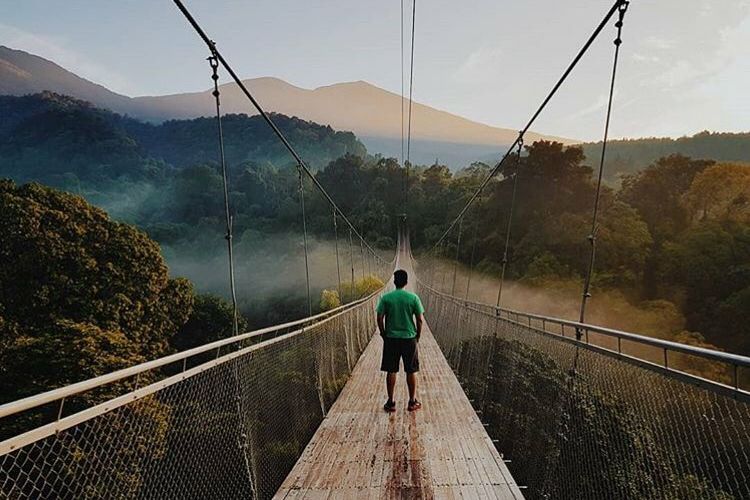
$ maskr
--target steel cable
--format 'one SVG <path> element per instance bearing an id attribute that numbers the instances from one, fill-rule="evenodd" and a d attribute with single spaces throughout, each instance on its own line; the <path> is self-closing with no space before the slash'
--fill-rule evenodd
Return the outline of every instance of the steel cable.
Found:
<path id="1" fill-rule="evenodd" d="M 486 186 L 499 171 L 507 158 L 514 149 L 542 112 L 583 57 L 609 21 L 618 10 L 619 6 L 623 0 L 616 0 L 599 24 L 592 33 L 541 104 L 503 156 L 487 176 L 454 219 L 446 230 L 428 252 L 432 252 L 437 246 L 450 232 L 473 203 Z"/>

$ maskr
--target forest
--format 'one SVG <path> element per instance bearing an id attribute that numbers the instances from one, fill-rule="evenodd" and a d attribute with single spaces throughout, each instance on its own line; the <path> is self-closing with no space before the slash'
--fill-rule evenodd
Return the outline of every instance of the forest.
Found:
<path id="1" fill-rule="evenodd" d="M 0 168 L 2 212 L 1 231 L 18 239 L 6 239 L 0 257 L 0 324 L 3 397 L 11 399 L 228 335 L 231 313 L 226 292 L 222 180 L 218 166 L 215 123 L 211 118 L 145 124 L 64 96 L 47 93 L 23 97 L 0 97 Z M 614 325 L 655 336 L 750 355 L 750 170 L 745 164 L 723 160 L 721 154 L 682 155 L 666 149 L 603 192 L 592 303 L 616 312 L 626 310 L 625 320 Z M 587 259 L 596 157 L 587 147 L 538 142 L 526 146 L 519 161 L 512 155 L 464 219 L 437 249 L 436 256 L 460 261 L 462 270 L 490 278 L 499 276 L 514 175 L 519 177 L 509 252 L 508 278 L 514 285 L 536 291 L 553 307 L 559 296 L 578 300 Z M 232 115 L 224 117 L 243 325 L 258 327 L 307 314 L 302 292 L 301 227 L 298 171 L 257 116 Z M 409 176 L 397 160 L 369 154 L 353 134 L 277 114 L 276 122 L 314 169 L 319 180 L 366 239 L 386 254 L 394 248 L 397 219 L 406 212 L 417 257 L 430 249 L 492 167 L 478 161 L 456 172 L 441 164 L 409 166 Z M 307 180 L 303 181 L 314 266 L 320 272 L 314 279 L 315 296 L 332 286 L 334 229 L 332 211 Z M 57 360 L 40 369 L 38 380 L 23 377 L 44 356 Z M 101 367 L 86 357 L 99 350 L 113 353 Z M 370 289 L 363 281 L 352 296 Z M 348 234 L 337 234 L 343 245 Z"/>

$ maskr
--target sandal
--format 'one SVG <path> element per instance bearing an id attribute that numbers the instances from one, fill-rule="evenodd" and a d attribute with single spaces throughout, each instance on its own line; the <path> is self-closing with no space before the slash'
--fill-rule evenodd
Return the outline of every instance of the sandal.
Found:
<path id="1" fill-rule="evenodd" d="M 409 401 L 408 406 L 408 411 L 413 411 L 421 409 L 422 405 L 417 399 Z"/>
<path id="2" fill-rule="evenodd" d="M 395 412 L 396 410 L 396 403 L 394 402 L 386 402 L 383 407 L 383 409 L 387 412 Z"/>

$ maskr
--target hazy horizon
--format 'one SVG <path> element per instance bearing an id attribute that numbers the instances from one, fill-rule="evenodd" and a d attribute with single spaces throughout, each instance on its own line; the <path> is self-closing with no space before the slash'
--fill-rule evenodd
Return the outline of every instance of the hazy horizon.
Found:
<path id="1" fill-rule="evenodd" d="M 487 0 L 461 7 L 442 1 L 417 5 L 414 87 L 414 101 L 488 125 L 516 129 L 522 126 L 609 6 L 609 2 L 585 0 L 550 5 L 539 0 L 499 6 Z M 746 131 L 750 101 L 742 90 L 750 85 L 749 63 L 741 48 L 750 44 L 750 5 L 749 1 L 670 0 L 652 4 L 633 2 L 626 17 L 611 137 L 678 137 L 702 131 Z M 401 91 L 399 2 L 381 6 L 376 15 L 361 2 L 332 1 L 321 5 L 265 0 L 250 6 L 224 0 L 210 5 L 186 2 L 242 78 L 274 77 L 308 90 L 339 83 L 362 80 L 399 95 Z M 95 6 L 79 0 L 58 5 L 32 0 L 7 11 L 0 25 L 0 43 L 50 59 L 74 73 L 127 96 L 160 95 L 206 90 L 210 85 L 205 47 L 170 1 L 156 4 L 142 0 Z M 533 128 L 541 133 L 595 142 L 601 135 L 615 28 L 611 22 L 553 103 Z M 409 27 L 411 2 L 405 3 L 405 24 Z"/>

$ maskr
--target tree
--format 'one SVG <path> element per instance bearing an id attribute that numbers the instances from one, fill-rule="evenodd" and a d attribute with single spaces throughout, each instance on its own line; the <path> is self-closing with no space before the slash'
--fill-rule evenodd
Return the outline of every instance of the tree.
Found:
<path id="1" fill-rule="evenodd" d="M 4 179 L 0 184 L 0 234 L 4 235 L 0 253 L 0 335 L 3 339 L 0 357 L 0 390 L 4 402 L 106 373 L 168 352 L 170 338 L 187 319 L 193 303 L 192 286 L 185 279 L 170 279 L 158 245 L 132 226 L 111 221 L 105 212 L 93 207 L 80 198 L 35 184 L 19 186 Z"/>
<path id="2" fill-rule="evenodd" d="M 711 220 L 730 220 L 750 222 L 750 164 L 728 163 L 720 163 L 707 168 L 695 176 L 684 198 L 685 204 L 688 209 L 692 220 L 706 221 Z"/>
<path id="3" fill-rule="evenodd" d="M 715 162 L 708 160 L 693 160 L 685 156 L 675 154 L 661 158 L 644 170 L 632 175 L 623 177 L 622 188 L 618 198 L 636 209 L 647 224 L 655 240 L 659 243 L 684 229 L 690 221 L 690 215 L 682 201 L 683 195 L 687 192 L 696 176 Z"/>
<path id="4" fill-rule="evenodd" d="M 219 340 L 233 336 L 233 310 L 232 305 L 222 298 L 209 294 L 199 294 L 195 296 L 191 313 L 184 325 L 182 325 L 171 341 L 172 346 L 179 351 L 185 350 Z M 247 321 L 239 314 L 238 319 L 238 329 L 241 334 L 247 330 Z"/>

